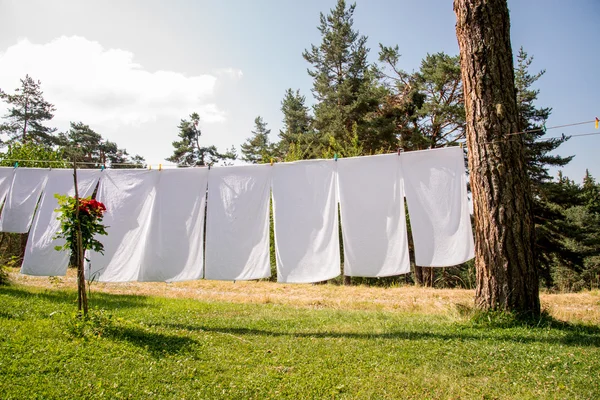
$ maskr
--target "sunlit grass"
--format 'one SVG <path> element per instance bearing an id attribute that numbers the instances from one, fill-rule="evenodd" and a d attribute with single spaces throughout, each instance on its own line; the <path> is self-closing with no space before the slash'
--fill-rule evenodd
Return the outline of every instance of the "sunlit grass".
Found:
<path id="1" fill-rule="evenodd" d="M 72 315 L 76 305 L 76 291 L 14 285 L 0 288 L 0 398 L 229 398 L 234 399 L 297 398 L 599 398 L 600 390 L 597 378 L 600 374 L 600 329 L 597 325 L 564 323 L 547 317 L 533 323 L 516 321 L 505 315 L 473 313 L 468 307 L 435 313 L 420 313 L 408 310 L 353 309 L 279 304 L 272 301 L 240 302 L 101 293 L 92 293 L 92 305 L 104 311 L 93 311 L 94 320 L 84 323 Z"/>

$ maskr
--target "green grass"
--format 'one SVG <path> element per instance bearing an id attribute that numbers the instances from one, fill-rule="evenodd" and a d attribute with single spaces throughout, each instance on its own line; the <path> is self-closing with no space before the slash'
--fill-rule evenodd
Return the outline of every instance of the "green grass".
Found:
<path id="1" fill-rule="evenodd" d="M 333 398 L 359 399 L 434 398 L 600 398 L 600 327 L 561 323 L 545 318 L 532 325 L 491 314 L 469 318 L 456 315 L 430 316 L 401 313 L 298 308 L 269 304 L 236 304 L 92 293 L 91 304 L 105 311 L 95 311 L 91 322 L 83 323 L 72 315 L 77 302 L 74 291 L 42 290 L 18 286 L 0 287 L 0 399 L 103 398 L 204 398 L 258 399 L 273 398 L 316 399 Z"/>

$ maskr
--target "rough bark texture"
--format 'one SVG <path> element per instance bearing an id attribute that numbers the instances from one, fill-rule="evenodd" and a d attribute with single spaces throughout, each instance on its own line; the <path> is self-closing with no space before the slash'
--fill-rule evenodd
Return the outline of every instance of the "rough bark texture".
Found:
<path id="1" fill-rule="evenodd" d="M 520 131 L 514 83 L 514 74 L 510 34 L 510 23 L 506 0 L 454 0 L 454 10 L 457 18 L 456 31 L 460 49 L 461 66 L 465 98 L 468 156 L 475 223 L 475 263 L 477 275 L 476 306 L 483 309 L 499 309 L 537 315 L 540 311 L 538 278 L 534 258 L 534 227 L 532 217 L 531 193 L 524 157 L 524 148 L 520 135 L 506 135 Z"/>

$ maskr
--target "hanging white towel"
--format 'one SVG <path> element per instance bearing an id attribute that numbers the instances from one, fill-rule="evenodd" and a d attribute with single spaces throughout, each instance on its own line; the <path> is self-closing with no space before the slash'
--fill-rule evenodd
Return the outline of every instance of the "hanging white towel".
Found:
<path id="1" fill-rule="evenodd" d="M 406 152 L 401 155 L 406 196 L 414 243 L 416 264 L 420 266 L 433 266 L 438 267 L 458 265 L 474 257 L 474 243 L 468 207 L 467 192 L 463 151 L 458 146 L 440 149 Z"/>
<path id="2" fill-rule="evenodd" d="M 21 168 L 16 169 L 14 176 L 0 219 L 0 232 L 24 233 L 28 232 L 41 194 L 45 185 L 49 169 Z"/>
<path id="3" fill-rule="evenodd" d="M 90 252 L 89 257 L 90 261 L 85 272 L 88 279 L 106 282 L 117 282 L 134 281 L 138 279 L 145 250 L 145 241 L 148 236 L 153 207 L 156 195 L 156 185 L 158 174 L 162 171 L 150 170 L 128 170 L 110 169 L 105 171 L 99 186 L 97 199 L 105 204 L 106 208 L 103 222 L 107 227 L 107 236 L 97 237 L 104 244 L 104 255 L 94 252 Z"/>
<path id="4" fill-rule="evenodd" d="M 392 276 L 410 272 L 410 262 L 408 248 L 403 189 L 400 157 L 396 154 L 374 156 L 343 158 L 338 160 L 338 176 L 344 255 L 344 276 L 378 277 Z"/>
<path id="5" fill-rule="evenodd" d="M 268 165 L 250 165 L 214 168 L 209 172 L 206 241 L 206 257 L 205 278 L 217 280 L 248 280 L 270 277 L 269 226 L 269 205 L 272 167 Z"/>
<path id="6" fill-rule="evenodd" d="M 322 281 L 334 278 L 340 274 L 339 232 L 336 181 L 336 162 L 332 160 L 314 160 L 289 163 L 279 163 L 274 165 L 272 190 L 273 194 L 275 241 L 278 281 L 290 283 L 305 283 Z"/>
<path id="7" fill-rule="evenodd" d="M 73 171 L 66 169 L 53 169 L 49 173 L 47 182 L 29 234 L 21 270 L 23 274 L 42 276 L 62 276 L 66 274 L 70 255 L 68 251 L 56 251 L 54 246 L 61 246 L 65 243 L 64 239 L 54 239 L 60 228 L 59 213 L 54 210 L 58 208 L 58 200 L 53 196 L 57 194 L 74 196 L 74 188 Z M 83 169 L 77 171 L 79 196 L 83 198 L 91 196 L 101 174 L 100 170 Z"/>
<path id="8" fill-rule="evenodd" d="M 139 281 L 179 281 L 201 279 L 203 267 L 204 216 L 205 212 L 208 168 L 188 168 L 186 169 L 173 169 L 159 171 L 158 176 L 154 205 L 150 219 L 151 225 L 144 244 L 145 248 L 144 256 L 139 277 Z"/>
<path id="9" fill-rule="evenodd" d="M 9 167 L 0 167 L 0 207 L 1 207 L 9 190 L 13 180 L 15 171 L 15 168 Z"/>

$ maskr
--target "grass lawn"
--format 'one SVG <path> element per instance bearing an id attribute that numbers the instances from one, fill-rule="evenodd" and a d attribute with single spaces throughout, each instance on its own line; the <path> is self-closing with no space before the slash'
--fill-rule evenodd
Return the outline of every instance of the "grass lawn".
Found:
<path id="1" fill-rule="evenodd" d="M 270 398 L 321 399 L 325 398 L 368 399 L 425 398 L 600 398 L 600 327 L 596 323 L 562 322 L 548 317 L 534 326 L 517 323 L 502 315 L 477 318 L 448 309 L 437 312 L 417 312 L 404 309 L 285 304 L 271 301 L 235 302 L 202 298 L 201 292 L 195 298 L 116 294 L 101 290 L 92 293 L 91 305 L 98 308 L 90 322 L 83 323 L 73 316 L 76 305 L 76 291 L 71 287 L 41 287 L 48 285 L 18 282 L 0 289 L 0 399 L 59 398 L 205 398 L 258 399 Z M 297 285 L 295 290 L 333 290 L 328 287 Z M 600 294 L 589 293 L 596 308 L 600 308 Z M 348 288 L 348 296 L 360 295 L 356 288 Z M 342 297 L 345 292 L 342 286 L 337 293 Z M 369 302 L 368 297 L 356 301 Z"/>

